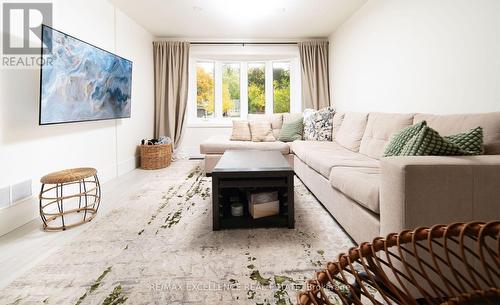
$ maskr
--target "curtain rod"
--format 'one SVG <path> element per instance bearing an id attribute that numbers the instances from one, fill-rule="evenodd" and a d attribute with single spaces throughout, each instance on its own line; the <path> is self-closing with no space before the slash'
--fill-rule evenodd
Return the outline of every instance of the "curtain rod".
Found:
<path id="1" fill-rule="evenodd" d="M 299 43 L 295 42 L 190 42 L 190 44 L 195 45 L 243 45 L 241 46 L 250 45 L 296 45 Z"/>

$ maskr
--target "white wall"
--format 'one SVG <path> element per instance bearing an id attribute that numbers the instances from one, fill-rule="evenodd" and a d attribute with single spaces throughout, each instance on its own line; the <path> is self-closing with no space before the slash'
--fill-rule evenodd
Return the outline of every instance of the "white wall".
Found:
<path id="1" fill-rule="evenodd" d="M 132 108 L 131 118 L 127 119 L 45 126 L 38 126 L 39 70 L 0 70 L 0 188 L 12 185 L 29 179 L 33 179 L 33 195 L 38 195 L 40 177 L 50 172 L 66 168 L 85 166 L 96 167 L 102 183 L 136 167 L 136 148 L 141 138 L 153 137 L 154 96 L 152 42 L 154 37 L 105 0 L 56 0 L 53 5 L 54 9 L 54 19 L 53 26 L 57 29 L 124 57 L 133 61 Z M 38 207 L 35 197 L 0 210 L 0 235 L 5 233 L 25 223 L 38 216 Z"/>
<path id="2" fill-rule="evenodd" d="M 356 111 L 417 112 L 448 113 L 500 111 L 500 1 L 496 0 L 370 0 L 360 9 L 330 37 L 332 58 L 331 65 L 331 83 L 333 103 L 341 110 Z"/>

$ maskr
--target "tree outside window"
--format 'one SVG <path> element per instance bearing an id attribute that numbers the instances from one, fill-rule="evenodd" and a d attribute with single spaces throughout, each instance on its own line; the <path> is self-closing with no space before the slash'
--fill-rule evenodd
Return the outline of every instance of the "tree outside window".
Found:
<path id="1" fill-rule="evenodd" d="M 290 62 L 274 62 L 273 65 L 273 109 L 273 113 L 279 113 L 290 112 Z"/>
<path id="2" fill-rule="evenodd" d="M 241 112 L 240 111 L 240 63 L 226 63 L 222 65 L 222 105 L 223 117 L 239 117 Z"/>
<path id="3" fill-rule="evenodd" d="M 290 103 L 298 100 L 291 98 L 291 86 L 295 84 L 293 76 L 297 63 L 293 60 L 265 61 L 258 62 L 238 61 L 223 61 L 204 59 L 195 61 L 196 88 L 190 87 L 190 96 L 196 96 L 196 113 L 194 109 L 194 100 L 190 106 L 194 113 L 189 118 L 212 119 L 220 120 L 225 124 L 230 118 L 246 118 L 246 114 L 284 113 L 289 112 L 295 107 Z M 203 121 L 213 121 L 211 120 L 199 120 Z"/>
<path id="4" fill-rule="evenodd" d="M 214 62 L 197 62 L 196 74 L 197 80 L 197 117 L 202 118 L 214 117 L 215 104 L 214 99 Z"/>
<path id="5" fill-rule="evenodd" d="M 253 114 L 261 114 L 265 113 L 265 63 L 249 63 L 248 66 L 248 113 Z"/>

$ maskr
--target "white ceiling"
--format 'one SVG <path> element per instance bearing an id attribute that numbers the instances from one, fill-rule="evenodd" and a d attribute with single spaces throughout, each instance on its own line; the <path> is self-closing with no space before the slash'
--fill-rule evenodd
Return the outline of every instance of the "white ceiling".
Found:
<path id="1" fill-rule="evenodd" d="M 291 39 L 326 37 L 368 0 L 109 0 L 129 16 L 157 37 L 176 37 L 198 39 Z"/>

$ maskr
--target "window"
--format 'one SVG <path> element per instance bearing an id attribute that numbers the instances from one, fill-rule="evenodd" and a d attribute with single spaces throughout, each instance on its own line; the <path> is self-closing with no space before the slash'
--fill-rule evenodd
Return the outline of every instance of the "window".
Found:
<path id="1" fill-rule="evenodd" d="M 273 109 L 274 113 L 290 112 L 290 62 L 274 62 L 273 65 Z"/>
<path id="2" fill-rule="evenodd" d="M 207 118 L 214 117 L 215 107 L 214 80 L 214 62 L 197 62 L 196 68 L 197 90 L 197 96 L 196 100 L 197 110 L 197 118 Z"/>
<path id="3" fill-rule="evenodd" d="M 248 113 L 253 114 L 261 114 L 265 113 L 265 63 L 249 63 L 248 66 Z"/>
<path id="4" fill-rule="evenodd" d="M 297 57 L 285 60 L 261 60 L 249 61 L 221 60 L 198 58 L 193 57 L 190 61 L 190 82 L 189 89 L 188 122 L 196 124 L 221 124 L 225 126 L 231 124 L 231 119 L 239 118 L 246 119 L 248 114 L 266 114 L 288 112 L 296 112 L 301 110 L 300 99 L 299 62 Z"/>
<path id="5" fill-rule="evenodd" d="M 222 66 L 222 103 L 223 117 L 240 117 L 241 114 L 240 109 L 241 106 L 240 101 L 240 63 L 223 63 Z"/>

